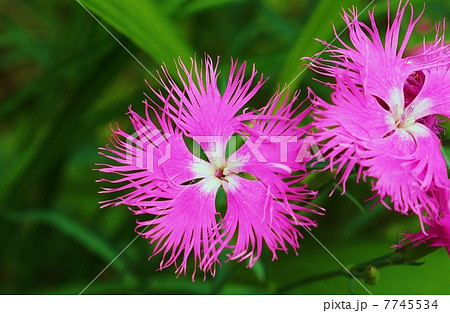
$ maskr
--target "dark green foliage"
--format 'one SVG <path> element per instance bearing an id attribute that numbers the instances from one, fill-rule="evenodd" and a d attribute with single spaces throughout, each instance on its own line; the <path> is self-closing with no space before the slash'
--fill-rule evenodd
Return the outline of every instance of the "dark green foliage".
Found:
<path id="1" fill-rule="evenodd" d="M 229 261 L 218 268 L 216 278 L 198 276 L 194 284 L 189 276 L 176 278 L 173 267 L 159 272 L 159 255 L 147 262 L 153 248 L 134 233 L 135 218 L 126 207 L 99 209 L 98 202 L 106 198 L 98 193 L 100 186 L 94 182 L 101 177 L 92 169 L 105 160 L 97 154 L 97 147 L 107 145 L 111 126 L 117 121 L 124 130 L 132 128 L 125 115 L 130 103 L 137 112 L 143 112 L 143 92 L 149 93 L 145 79 L 156 88 L 160 87 L 152 76 L 164 61 L 173 69 L 173 59 L 180 57 L 186 61 L 195 53 L 198 59 L 205 53 L 221 56 L 222 87 L 227 77 L 230 57 L 256 63 L 257 69 L 270 79 L 249 105 L 255 108 L 263 107 L 277 88 L 291 82 L 303 69 L 301 58 L 312 55 L 324 48 L 312 38 L 333 39 L 331 20 L 341 31 L 340 8 L 357 4 L 361 10 L 370 2 L 365 0 L 352 1 L 198 0 L 128 0 L 80 0 L 146 68 L 137 63 L 88 13 L 77 1 L 0 0 L 0 247 L 0 294 L 79 294 L 106 267 L 111 264 L 84 293 L 88 294 L 147 293 L 203 294 L 214 293 L 274 293 L 293 282 L 339 269 L 339 264 L 305 232 L 299 253 L 279 254 L 279 260 L 272 262 L 268 250 L 251 270 L 244 264 Z M 312 232 L 344 265 L 358 264 L 391 252 L 390 246 L 396 242 L 398 233 L 419 230 L 417 218 L 398 215 L 378 206 L 370 210 L 371 203 L 364 202 L 371 194 L 369 184 L 349 182 L 347 197 L 341 197 L 339 188 L 332 197 L 327 196 L 336 183 L 328 173 L 316 173 L 308 179 L 321 193 L 315 203 L 327 209 L 327 215 L 317 218 L 320 226 Z M 377 285 L 367 287 L 374 293 L 450 293 L 450 263 L 445 252 L 441 249 L 425 258 L 425 264 L 417 267 L 399 266 L 379 269 L 381 277 Z M 324 280 L 318 280 L 290 288 L 288 292 L 307 294 L 350 294 L 345 275 Z M 302 89 L 301 99 L 306 98 L 306 87 L 311 86 L 320 96 L 327 97 L 329 90 L 312 79 L 317 76 L 306 69 L 290 86 Z M 428 1 L 424 20 L 432 23 L 445 17 L 450 11 L 448 2 L 444 0 Z M 385 22 L 386 3 L 376 0 L 378 20 Z M 417 15 L 422 7 L 421 1 L 414 1 Z M 413 37 L 413 44 L 422 42 L 420 36 Z M 224 201 L 225 195 L 219 194 L 217 201 Z M 365 292 L 356 284 L 356 293 Z"/>

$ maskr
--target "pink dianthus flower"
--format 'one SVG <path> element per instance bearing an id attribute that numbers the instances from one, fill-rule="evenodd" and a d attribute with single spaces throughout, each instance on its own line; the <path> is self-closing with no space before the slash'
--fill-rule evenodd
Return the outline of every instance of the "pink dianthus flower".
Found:
<path id="1" fill-rule="evenodd" d="M 319 211 L 303 206 L 317 194 L 299 184 L 306 174 L 305 158 L 298 157 L 302 147 L 303 137 L 307 130 L 297 125 L 309 111 L 300 112 L 296 104 L 297 92 L 291 100 L 276 94 L 263 109 L 255 111 L 242 110 L 263 84 L 262 75 L 254 87 L 252 82 L 258 74 L 253 67 L 249 80 L 245 78 L 246 63 L 239 65 L 233 60 L 224 93 L 219 92 L 217 64 L 208 55 L 199 67 L 195 60 L 189 70 L 180 60 L 177 72 L 183 88 L 178 86 L 165 67 L 159 78 L 167 95 L 150 87 L 158 100 L 154 101 L 149 97 L 144 102 L 146 110 L 144 118 L 130 109 L 129 114 L 135 133 L 131 135 L 118 128 L 113 130 L 112 147 L 103 148 L 101 153 L 116 164 L 102 164 L 101 172 L 115 174 L 122 177 L 115 180 L 103 179 L 99 181 L 113 184 L 113 188 L 102 188 L 104 193 L 121 192 L 116 198 L 104 201 L 103 206 L 127 205 L 134 214 L 143 217 L 137 221 L 136 231 L 154 245 L 153 255 L 162 254 L 161 269 L 174 265 L 177 274 L 186 273 L 189 259 L 193 264 L 193 280 L 197 268 L 213 275 L 221 254 L 226 248 L 228 259 L 242 261 L 247 259 L 250 267 L 259 259 L 264 244 L 269 248 L 276 260 L 276 250 L 287 251 L 290 245 L 295 251 L 299 246 L 298 239 L 302 236 L 297 226 L 309 228 L 317 224 L 306 215 Z M 220 213 L 216 207 L 216 195 L 221 187 L 226 193 L 226 213 Z M 238 134 L 246 142 L 231 155 L 227 155 L 227 146 Z M 187 147 L 186 138 L 198 143 L 197 149 L 203 149 L 207 160 L 201 158 Z M 281 103 L 280 108 L 275 112 L 275 103 Z"/>
<path id="2" fill-rule="evenodd" d="M 439 211 L 437 215 L 424 217 L 423 220 L 426 225 L 425 233 L 423 231 L 416 233 L 407 233 L 405 237 L 401 240 L 400 244 L 393 246 L 396 248 L 409 244 L 416 246 L 420 244 L 425 244 L 437 247 L 445 247 L 450 257 L 450 206 L 449 191 L 441 189 L 437 191 L 433 197 L 435 204 Z"/>
<path id="3" fill-rule="evenodd" d="M 310 59 L 314 70 L 324 75 L 335 77 L 335 83 L 330 84 L 333 89 L 330 104 L 314 95 L 312 101 L 318 107 L 315 111 L 316 140 L 322 144 L 321 152 L 329 162 L 328 169 L 336 168 L 337 173 L 342 173 L 340 181 L 344 185 L 353 169 L 357 168 L 357 179 L 368 176 L 374 178 L 372 187 L 382 203 L 387 206 L 385 199 L 389 197 L 395 210 L 405 214 L 413 212 L 421 216 L 436 216 L 438 209 L 430 195 L 439 189 L 446 189 L 450 187 L 445 161 L 440 149 L 441 145 L 438 135 L 441 131 L 437 115 L 450 117 L 450 46 L 444 43 L 444 32 L 438 25 L 435 41 L 430 44 L 424 44 L 422 49 L 414 55 L 405 56 L 405 50 L 414 28 L 422 14 L 414 19 L 412 6 L 409 20 L 402 36 L 401 24 L 408 6 L 408 0 L 404 5 L 400 2 L 393 21 L 390 21 L 389 10 L 386 35 L 382 36 L 377 27 L 373 12 L 369 12 L 370 26 L 358 20 L 356 9 L 344 13 L 343 18 L 348 27 L 351 44 L 346 43 L 336 35 L 342 47 L 327 45 L 330 59 Z"/>

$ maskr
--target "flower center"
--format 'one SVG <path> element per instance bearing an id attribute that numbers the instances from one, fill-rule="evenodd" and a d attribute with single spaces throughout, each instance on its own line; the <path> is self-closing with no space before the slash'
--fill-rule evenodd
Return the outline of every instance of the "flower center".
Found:
<path id="1" fill-rule="evenodd" d="M 414 124 L 415 120 L 410 116 L 408 116 L 404 113 L 402 113 L 398 118 L 394 117 L 396 127 L 399 128 L 406 128 Z"/>
<path id="2" fill-rule="evenodd" d="M 229 173 L 229 169 L 227 168 L 220 168 L 216 170 L 215 175 L 218 178 L 222 180 L 227 181 L 227 177 Z"/>
<path id="3" fill-rule="evenodd" d="M 413 73 L 407 77 L 402 90 L 398 90 L 397 88 L 392 89 L 387 103 L 382 99 L 378 97 L 375 97 L 380 106 L 387 111 L 391 112 L 395 127 L 401 129 L 406 129 L 413 125 L 416 121 L 416 117 L 414 115 L 414 109 L 411 105 L 419 94 L 423 87 L 425 80 L 425 76 L 423 72 L 419 71 Z"/>

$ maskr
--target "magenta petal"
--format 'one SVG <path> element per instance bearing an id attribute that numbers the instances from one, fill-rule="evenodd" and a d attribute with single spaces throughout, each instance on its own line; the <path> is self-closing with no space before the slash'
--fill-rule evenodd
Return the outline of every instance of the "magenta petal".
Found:
<path id="1" fill-rule="evenodd" d="M 103 188 L 103 193 L 110 193 L 127 190 L 128 194 L 103 202 L 103 206 L 124 204 L 129 205 L 139 205 L 141 200 L 152 196 L 152 189 L 159 187 L 163 187 L 169 184 L 180 184 L 196 178 L 205 177 L 203 173 L 197 169 L 203 167 L 208 167 L 208 163 L 194 156 L 188 149 L 179 130 L 168 126 L 164 120 L 164 116 L 159 116 L 161 126 L 164 132 L 160 131 L 148 117 L 144 119 L 130 109 L 130 118 L 136 132 L 132 134 L 127 134 L 119 128 L 113 131 L 111 142 L 114 147 L 101 148 L 100 154 L 115 162 L 115 165 L 107 164 L 101 164 L 100 172 L 119 175 L 123 177 L 115 180 L 101 179 L 100 182 L 112 183 L 113 187 Z"/>
<path id="2" fill-rule="evenodd" d="M 445 247 L 450 257 L 450 206 L 449 191 L 444 189 L 440 189 L 433 193 L 432 198 L 439 213 L 422 218 L 423 222 L 428 226 L 424 231 L 416 233 L 407 233 L 400 243 L 400 244 L 394 246 L 395 248 L 399 248 L 404 245 L 411 244 L 414 246 L 421 244 L 427 244 L 431 246 L 441 247 Z"/>
<path id="3" fill-rule="evenodd" d="M 245 136 L 246 142 L 229 159 L 231 163 L 235 162 L 234 169 L 245 172 L 269 171 L 287 176 L 297 170 L 306 171 L 305 163 L 310 159 L 311 146 L 314 142 L 305 141 L 305 136 L 310 126 L 299 127 L 299 125 L 306 116 L 310 113 L 311 109 L 307 107 L 303 112 L 299 112 L 302 107 L 301 105 L 294 107 L 299 94 L 295 93 L 291 100 L 288 102 L 288 91 L 282 100 L 280 93 L 275 94 L 268 104 L 254 122 L 249 130 L 250 136 Z M 275 104 L 280 103 L 277 111 L 275 111 Z"/>
<path id="4" fill-rule="evenodd" d="M 417 119 L 427 116 L 438 114 L 446 116 L 448 119 L 450 116 L 450 57 L 448 60 L 447 66 L 443 66 L 424 71 L 425 77 L 424 85 L 418 95 L 410 105 L 412 110 L 412 115 Z"/>
<path id="5" fill-rule="evenodd" d="M 232 60 L 228 81 L 225 90 L 221 95 L 218 86 L 217 79 L 219 75 L 218 66 L 219 57 L 215 65 L 211 57 L 207 56 L 199 67 L 196 60 L 192 60 L 191 68 L 189 70 L 180 59 L 179 64 L 178 75 L 183 85 L 183 89 L 180 89 L 163 66 L 166 83 L 162 77 L 161 82 L 170 95 L 168 98 L 164 98 L 160 93 L 156 93 L 164 103 L 165 107 L 178 126 L 191 136 L 220 136 L 227 138 L 243 129 L 242 120 L 252 120 L 253 114 L 237 114 L 257 92 L 263 83 L 262 75 L 256 85 L 252 86 L 253 80 L 258 76 L 254 66 L 249 79 L 245 80 L 246 61 L 238 67 L 238 62 Z"/>
<path id="6" fill-rule="evenodd" d="M 192 277 L 194 278 L 197 265 L 203 271 L 210 271 L 214 275 L 219 252 L 215 247 L 220 238 L 219 230 L 216 220 L 215 197 L 220 184 L 219 180 L 213 177 L 206 178 L 198 183 L 185 186 L 173 186 L 166 190 L 155 191 L 154 197 L 142 203 L 143 206 L 133 211 L 136 215 L 148 216 L 148 221 L 138 221 L 137 231 L 145 238 L 151 239 L 150 243 L 155 245 L 153 256 L 162 253 L 161 269 L 174 265 L 178 274 L 182 273 L 186 274 L 188 260 L 192 254 L 194 262 L 194 271 Z M 203 267 L 202 264 L 208 264 L 208 267 Z"/>
<path id="7" fill-rule="evenodd" d="M 299 205 L 290 203 L 283 199 L 283 195 L 275 189 L 265 186 L 258 180 L 249 180 L 235 176 L 231 185 L 225 183 L 224 188 L 227 195 L 227 211 L 223 220 L 224 236 L 224 243 L 233 246 L 233 251 L 229 257 L 241 261 L 249 259 L 249 268 L 257 261 L 261 254 L 264 242 L 273 253 L 273 259 L 277 259 L 275 251 L 280 250 L 287 252 L 289 244 L 295 251 L 299 246 L 298 237 L 302 238 L 296 224 L 307 228 L 316 224 L 310 219 L 300 214 L 302 211 L 306 212 L 313 211 Z M 235 244 L 231 239 L 237 235 Z"/>
<path id="8" fill-rule="evenodd" d="M 336 175 L 342 173 L 340 183 L 344 183 L 344 191 L 346 181 L 354 167 L 361 164 L 361 157 L 360 152 L 366 149 L 367 144 L 378 138 L 382 138 L 391 131 L 392 126 L 389 122 L 389 112 L 382 108 L 373 96 L 363 95 L 348 76 L 338 76 L 336 79 L 336 90 L 332 93 L 333 104 L 330 104 L 312 94 L 313 96 L 311 100 L 316 107 L 315 114 L 315 126 L 318 130 L 314 135 L 315 139 L 321 146 L 321 152 L 325 159 L 329 161 L 328 169 L 337 168 Z"/>
<path id="9" fill-rule="evenodd" d="M 390 196 L 396 210 L 406 214 L 410 209 L 420 216 L 425 212 L 431 213 L 434 208 L 428 194 L 428 190 L 435 188 L 449 188 L 446 166 L 445 162 L 440 151 L 440 143 L 435 134 L 422 125 L 416 124 L 409 130 L 397 130 L 388 137 L 368 143 L 367 150 L 361 153 L 363 166 L 367 167 L 366 174 L 377 179 L 374 188 L 381 198 Z"/>
<path id="10" fill-rule="evenodd" d="M 393 20 L 389 22 L 385 37 L 381 35 L 375 21 L 374 12 L 369 12 L 370 26 L 358 20 L 356 8 L 348 13 L 344 11 L 343 17 L 348 27 L 351 44 L 350 46 L 336 35 L 338 40 L 342 47 L 333 46 L 325 43 L 331 59 L 315 58 L 309 58 L 312 68 L 323 75 L 335 76 L 344 72 L 352 78 L 356 84 L 364 89 L 367 94 L 374 95 L 381 99 L 393 110 L 398 106 L 403 104 L 403 96 L 402 91 L 407 78 L 415 72 L 448 64 L 448 53 L 444 47 L 440 47 L 443 43 L 443 39 L 437 39 L 432 49 L 425 49 L 420 54 L 408 57 L 404 56 L 405 49 L 415 26 L 421 17 L 421 12 L 415 19 L 412 7 L 406 29 L 401 29 L 401 25 L 408 7 L 408 0 L 404 4 L 400 2 Z M 390 13 L 388 8 L 388 20 Z"/>
<path id="11" fill-rule="evenodd" d="M 348 45 L 338 37 L 343 48 L 334 47 L 330 48 L 330 52 L 333 59 L 331 61 L 318 59 L 317 61 L 313 60 L 313 67 L 319 70 L 324 69 L 322 73 L 334 76 L 344 68 L 353 79 L 369 93 L 387 101 L 391 96 L 389 91 L 393 89 L 402 90 L 403 84 L 407 77 L 416 70 L 417 64 L 409 62 L 401 57 L 403 53 L 412 31 L 420 16 L 413 20 L 411 11 L 411 18 L 407 26 L 405 34 L 403 38 L 399 38 L 401 22 L 408 4 L 401 6 L 400 3 L 398 9 L 393 21 L 389 24 L 384 38 L 382 38 L 376 24 L 373 11 L 369 13 L 370 22 L 370 26 L 366 25 L 358 20 L 356 8 L 349 13 L 344 11 L 343 17 L 347 25 L 352 46 Z M 331 62 L 331 65 L 327 65 L 326 62 Z"/>

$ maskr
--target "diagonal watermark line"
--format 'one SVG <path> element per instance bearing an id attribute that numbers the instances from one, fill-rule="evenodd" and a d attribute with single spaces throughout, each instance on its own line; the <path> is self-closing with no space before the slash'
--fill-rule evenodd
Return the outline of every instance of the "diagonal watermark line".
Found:
<path id="1" fill-rule="evenodd" d="M 101 271 L 96 275 L 94 279 L 90 282 L 86 286 L 78 295 L 81 295 L 96 281 L 115 261 L 118 258 L 142 235 L 138 234 L 128 243 L 112 261 Z M 174 198 L 172 200 L 145 228 L 144 227 L 142 232 L 145 232 L 162 213 L 182 194 L 194 181 L 192 181 L 187 185 L 186 185 L 184 189 Z"/>
<path id="2" fill-rule="evenodd" d="M 317 55 L 317 53 L 313 56 L 310 58 L 314 60 L 316 59 L 329 48 L 332 43 L 345 31 L 348 29 L 349 25 L 347 25 L 338 35 L 334 37 L 332 41 L 325 46 Z M 296 76 L 292 81 L 283 88 L 280 94 L 281 94 L 305 71 L 308 67 L 309 66 L 305 66 Z M 365 6 L 359 14 L 357 14 L 356 18 L 357 18 L 369 8 L 375 0 L 373 0 L 366 6 Z M 311 65 L 313 61 L 310 61 L 307 65 Z"/>
<path id="3" fill-rule="evenodd" d="M 282 206 L 295 220 L 299 224 L 307 231 L 309 235 L 325 249 L 327 253 L 329 253 L 344 269 L 346 271 L 370 294 L 373 295 L 338 259 L 315 237 L 309 229 L 297 220 L 281 202 L 258 180 L 259 183 L 268 191 L 271 196 L 279 202 Z M 90 16 L 106 30 L 120 46 L 125 49 L 127 53 L 159 83 L 162 85 L 160 81 L 152 74 L 132 52 L 128 49 L 108 30 L 104 24 L 99 21 L 97 17 L 78 0 L 76 0 Z M 79 295 L 83 294 L 114 262 L 118 258 L 141 236 L 137 234 L 130 242 L 98 275 L 79 293 Z M 184 188 L 155 218 L 155 219 L 161 215 L 173 201 L 179 197 L 187 188 Z M 335 37 L 325 48 L 313 57 L 313 59 L 317 59 L 338 37 Z M 282 93 L 306 70 L 306 66 L 287 86 L 285 86 L 281 92 Z M 357 16 L 357 17 L 365 11 L 376 0 L 372 0 Z M 347 25 L 337 36 L 339 36 L 349 27 Z M 145 227 L 143 231 L 147 230 L 152 224 L 151 223 Z M 311 64 L 312 62 L 308 63 Z"/>
<path id="4" fill-rule="evenodd" d="M 308 228 L 298 221 L 298 220 L 284 205 L 284 204 L 279 201 L 259 180 L 255 178 L 272 197 L 280 203 L 280 204 L 294 219 L 318 244 L 343 268 L 351 277 L 357 281 L 368 294 L 372 295 L 372 293 L 355 277 L 353 273 L 346 268 L 337 258 Z M 347 25 L 338 35 L 334 37 L 332 41 L 325 46 L 319 53 L 314 55 L 311 59 L 317 59 L 321 54 L 327 50 L 330 46 L 343 32 L 347 30 L 349 26 Z M 305 67 L 304 69 L 300 71 L 292 81 L 284 87 L 280 93 L 281 94 L 309 67 Z M 375 0 L 373 0 L 356 16 L 358 17 L 369 8 Z M 312 63 L 311 60 L 308 65 Z M 255 118 L 253 122 L 257 119 Z"/>
<path id="5" fill-rule="evenodd" d="M 358 279 L 349 269 L 342 264 L 339 260 L 317 237 L 292 214 L 281 201 L 277 199 L 269 189 L 263 184 L 253 175 L 252 175 L 259 184 L 266 190 L 268 194 L 280 204 L 289 214 L 318 244 L 337 262 L 351 277 L 357 281 L 368 294 L 373 295 Z"/>
<path id="6" fill-rule="evenodd" d="M 91 17 L 108 32 L 111 37 L 137 62 L 144 70 L 150 74 L 152 78 L 153 78 L 170 94 L 171 92 L 168 87 L 164 86 L 164 85 L 155 75 L 151 73 L 135 55 L 128 49 L 127 49 L 125 45 L 121 43 L 105 25 L 85 6 L 78 0 L 76 0 Z M 191 116 L 197 121 L 198 123 L 198 119 L 195 116 Z"/>
<path id="7" fill-rule="evenodd" d="M 92 281 L 88 283 L 78 295 L 82 295 L 101 275 L 115 262 L 117 258 L 119 258 L 122 254 L 124 252 L 140 237 L 140 235 L 136 235 L 132 240 L 114 259 L 104 268 L 98 273 Z M 144 232 L 146 229 L 146 228 L 150 226 L 151 224 L 144 228 Z"/>
<path id="8" fill-rule="evenodd" d="M 91 11 L 78 0 L 76 0 L 83 9 L 99 24 L 106 30 L 109 34 L 130 56 L 148 73 L 159 83 L 162 85 L 160 81 L 151 73 L 135 55 L 113 35 L 111 31 L 109 31 L 107 27 L 94 15 Z"/>
<path id="9" fill-rule="evenodd" d="M 345 266 L 337 258 L 314 234 L 303 225 L 300 222 L 300 224 L 316 242 L 333 258 L 349 275 L 358 282 L 358 283 L 368 294 L 373 295 L 367 288 L 364 284 L 362 284 L 360 280 Z"/>
<path id="10" fill-rule="evenodd" d="M 284 209 L 293 217 L 296 222 L 300 224 L 303 229 L 328 253 L 351 277 L 357 281 L 368 294 L 373 295 L 353 274 L 353 273 L 344 266 L 333 254 L 308 228 L 298 221 L 295 217 L 272 193 L 258 180 L 257 180 L 270 195 L 281 204 Z M 347 30 L 349 26 L 347 25 L 338 35 L 334 37 L 332 41 L 325 46 L 320 52 L 312 57 L 313 60 L 317 59 L 321 54 L 327 50 L 330 46 L 343 32 Z M 282 89 L 281 94 L 305 71 L 308 67 L 304 67 L 296 76 L 293 80 Z M 358 15 L 357 13 L 357 18 L 371 6 L 375 0 L 372 0 L 368 5 L 364 7 Z M 313 62 L 311 61 L 307 64 L 309 65 Z"/>
<path id="11" fill-rule="evenodd" d="M 322 50 L 312 56 L 311 59 L 315 60 L 330 47 L 330 46 L 343 32 L 347 30 L 349 26 L 347 24 L 346 26 L 338 35 L 334 37 L 332 41 L 325 46 Z M 296 80 L 300 77 L 300 75 L 308 69 L 308 65 L 312 64 L 313 62 L 314 61 L 310 61 L 295 77 L 292 81 L 283 88 L 279 94 L 283 94 L 286 89 Z M 357 18 L 370 7 L 375 0 L 372 0 L 368 5 L 364 7 L 362 11 L 358 14 L 357 13 Z M 253 124 L 257 119 L 257 117 L 255 117 L 252 121 Z"/>

